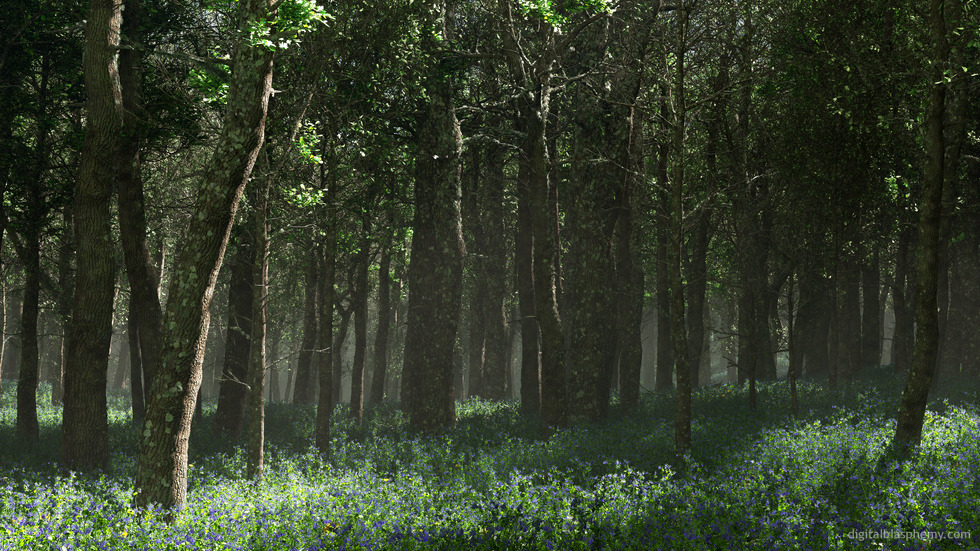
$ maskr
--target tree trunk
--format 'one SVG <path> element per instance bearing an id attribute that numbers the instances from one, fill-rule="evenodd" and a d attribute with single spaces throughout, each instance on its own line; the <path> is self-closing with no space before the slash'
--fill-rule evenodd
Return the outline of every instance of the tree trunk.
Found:
<path id="1" fill-rule="evenodd" d="M 539 336 L 538 322 L 535 313 L 535 303 L 532 266 L 533 252 L 533 234 L 531 223 L 528 159 L 522 155 L 519 161 L 519 168 L 517 188 L 517 222 L 515 240 L 515 277 L 518 296 L 522 355 L 520 368 L 521 386 L 521 410 L 524 415 L 540 414 L 541 398 Z"/>
<path id="2" fill-rule="evenodd" d="M 382 250 L 379 265 L 378 312 L 378 320 L 375 337 L 373 354 L 374 360 L 374 366 L 369 404 L 377 405 L 382 403 L 385 395 L 385 384 L 388 373 L 389 347 L 389 335 L 394 313 L 391 307 L 391 265 L 392 247 L 391 243 L 382 243 Z"/>
<path id="3" fill-rule="evenodd" d="M 464 294 L 468 301 L 468 342 L 466 343 L 468 380 L 466 388 L 456 388 L 469 396 L 480 396 L 482 392 L 486 333 L 486 322 L 484 313 L 487 291 L 486 271 L 487 265 L 484 229 L 485 219 L 479 199 L 483 192 L 481 184 L 483 178 L 481 156 L 477 148 L 470 148 L 464 153 L 461 209 L 464 237 L 467 244 L 466 269 L 463 273 L 466 277 Z"/>
<path id="4" fill-rule="evenodd" d="M 75 192 L 74 215 L 77 266 L 71 316 L 68 328 L 64 371 L 63 462 L 66 470 L 107 470 L 109 461 L 106 388 L 108 353 L 112 332 L 112 316 L 115 294 L 115 265 L 112 242 L 110 200 L 116 175 L 117 149 L 119 145 L 120 115 L 116 89 L 118 76 L 115 58 L 121 23 L 121 5 L 109 0 L 90 0 L 86 29 L 86 43 L 83 63 L 87 96 L 86 104 L 87 120 L 80 170 Z"/>
<path id="5" fill-rule="evenodd" d="M 417 138 L 414 233 L 409 271 L 409 303 L 403 375 L 407 380 L 407 409 L 413 428 L 429 431 L 455 424 L 455 410 L 453 380 L 455 342 L 461 306 L 462 263 L 465 252 L 461 230 L 460 195 L 460 162 L 462 138 L 453 105 L 452 80 L 440 73 L 437 64 L 433 62 L 426 78 L 427 104 L 423 108 Z M 434 31 L 441 36 L 445 31 L 445 13 L 437 13 Z"/>
<path id="6" fill-rule="evenodd" d="M 656 215 L 656 288 L 657 322 L 656 377 L 655 387 L 658 392 L 669 391 L 673 386 L 673 378 L 672 371 L 674 367 L 673 346 L 671 339 L 670 292 L 668 262 L 668 245 L 670 238 L 668 229 L 669 213 L 669 194 L 667 186 L 669 151 L 669 143 L 664 139 L 658 146 L 657 175 L 658 189 L 656 193 L 658 200 L 658 209 Z M 662 109 L 662 115 L 666 121 L 666 105 Z"/>
<path id="7" fill-rule="evenodd" d="M 925 411 L 932 378 L 936 365 L 938 345 L 938 316 L 937 291 L 939 236 L 944 178 L 945 146 L 943 129 L 946 89 L 944 78 L 948 50 L 943 0 L 930 0 L 928 16 L 932 66 L 925 118 L 924 136 L 926 155 L 922 196 L 919 201 L 918 252 L 916 263 L 916 305 L 915 314 L 916 334 L 911 368 L 899 411 L 893 445 L 900 458 L 906 456 L 920 445 Z"/>
<path id="8" fill-rule="evenodd" d="M 169 288 L 164 340 L 158 372 L 154 376 L 147 401 L 147 411 L 141 434 L 137 474 L 135 505 L 141 506 L 157 503 L 169 512 L 185 504 L 187 484 L 187 448 L 191 423 L 202 375 L 202 364 L 212 294 L 242 191 L 249 178 L 263 141 L 268 101 L 271 90 L 273 52 L 264 45 L 242 41 L 234 62 L 225 116 L 217 147 L 205 173 Z M 274 4 L 266 0 L 242 1 L 242 33 L 248 37 L 247 29 L 274 17 Z"/>
<path id="9" fill-rule="evenodd" d="M 20 321 L 20 367 L 18 376 L 17 395 L 16 435 L 22 444 L 34 445 L 39 437 L 36 397 L 39 378 L 39 361 L 38 330 L 40 287 L 40 229 L 30 220 L 39 220 L 33 216 L 37 216 L 41 200 L 39 187 L 32 187 L 29 191 L 28 221 L 24 231 L 24 249 L 25 255 L 23 259 L 25 279 Z"/>
<path id="10" fill-rule="evenodd" d="M 683 202 L 685 167 L 686 102 L 685 93 L 685 55 L 687 47 L 687 28 L 688 13 L 682 0 L 678 13 L 676 61 L 673 103 L 673 130 L 674 162 L 670 181 L 671 203 L 669 267 L 671 299 L 671 318 L 676 368 L 677 396 L 675 434 L 675 453 L 678 471 L 684 472 L 688 463 L 688 457 L 691 451 L 691 390 L 685 317 L 684 288 L 681 266 L 684 227 L 683 222 Z"/>
<path id="11" fill-rule="evenodd" d="M 18 374 L 16 432 L 19 441 L 30 446 L 36 443 L 39 437 L 36 396 L 39 379 L 39 362 L 38 329 L 41 276 L 40 264 L 42 241 L 41 231 L 45 212 L 45 207 L 40 182 L 46 170 L 49 152 L 48 138 L 51 128 L 48 118 L 48 83 L 51 63 L 47 56 L 41 56 L 41 71 L 38 94 L 37 128 L 35 138 L 33 161 L 26 192 L 26 206 L 22 234 L 23 246 L 17 251 L 24 269 L 25 280 L 20 322 L 21 329 L 20 342 L 20 366 Z"/>
<path id="12" fill-rule="evenodd" d="M 306 276 L 302 342 L 297 361 L 293 399 L 293 404 L 308 404 L 313 402 L 314 380 L 313 358 L 317 339 L 317 312 L 319 300 L 318 287 L 319 272 L 317 259 L 310 259 Z"/>
<path id="13" fill-rule="evenodd" d="M 142 372 L 142 356 L 140 346 L 139 331 L 135 316 L 132 311 L 133 307 L 132 301 L 129 306 L 127 325 L 127 337 L 129 346 L 130 362 L 129 360 L 131 387 L 131 395 L 134 425 L 140 427 L 145 416 L 145 407 L 144 384 Z"/>
<path id="14" fill-rule="evenodd" d="M 225 352 L 223 357 L 218 400 L 214 421 L 214 430 L 216 435 L 225 434 L 235 439 L 241 438 L 247 393 L 247 383 L 252 327 L 253 302 L 252 281 L 252 267 L 254 263 L 255 245 L 251 230 L 237 225 L 232 231 L 234 249 L 228 264 L 230 278 L 228 292 L 228 317 Z"/>
<path id="15" fill-rule="evenodd" d="M 507 259 L 504 234 L 505 228 L 504 192 L 506 151 L 501 147 L 492 145 L 487 148 L 486 167 L 486 185 L 481 194 L 482 211 L 485 215 L 485 237 L 486 294 L 483 305 L 483 317 L 485 321 L 484 363 L 482 393 L 489 400 L 501 400 L 506 398 L 508 362 L 508 326 L 506 309 L 507 281 Z"/>
<path id="16" fill-rule="evenodd" d="M 895 328 L 893 336 L 892 353 L 892 359 L 896 373 L 908 373 L 911 364 L 912 352 L 914 340 L 914 297 L 910 291 L 914 286 L 915 276 L 909 265 L 912 254 L 912 231 L 909 227 L 900 233 L 898 247 L 896 255 L 895 280 L 893 284 L 893 306 L 895 314 Z"/>
<path id="17" fill-rule="evenodd" d="M 268 216 L 271 175 L 266 174 L 252 181 L 254 186 L 260 186 L 250 196 L 254 205 L 252 213 L 254 249 L 252 272 L 252 301 L 249 370 L 248 416 L 249 420 L 246 440 L 247 454 L 246 477 L 250 480 L 260 480 L 263 476 L 265 412 L 264 403 L 267 359 L 267 320 L 268 284 L 269 228 Z M 271 167 L 270 163 L 264 162 L 265 167 Z M 269 155 L 264 155 L 262 159 L 267 159 Z"/>
<path id="18" fill-rule="evenodd" d="M 332 220 L 326 220 L 326 235 L 322 243 L 319 285 L 319 319 L 317 357 L 315 361 L 318 368 L 318 385 L 317 414 L 314 436 L 315 444 L 321 456 L 326 457 L 330 455 L 330 437 L 331 421 L 335 403 L 333 396 L 333 361 L 335 356 L 339 356 L 340 351 L 334 349 L 333 344 L 337 235 L 336 222 Z M 320 177 L 321 186 L 326 186 L 326 200 L 325 211 L 329 214 L 336 204 L 336 164 L 333 154 L 326 151 L 328 139 L 323 137 L 325 162 L 321 164 Z M 326 177 L 330 178 L 329 184 Z"/>
<path id="19" fill-rule="evenodd" d="M 710 219 L 710 212 L 706 206 L 702 206 L 698 213 L 695 231 L 691 245 L 690 268 L 687 278 L 688 308 L 688 328 L 689 332 L 688 357 L 690 364 L 690 381 L 692 388 L 697 388 L 702 383 L 699 379 L 701 370 L 702 359 L 707 353 L 707 342 L 704 319 L 705 299 L 707 287 L 707 253 L 709 241 Z"/>
<path id="20" fill-rule="evenodd" d="M 622 185 L 611 157 L 607 155 L 606 146 L 617 138 L 606 120 L 610 110 L 592 90 L 605 88 L 607 75 L 599 74 L 577 84 L 573 89 L 573 103 L 577 106 L 572 115 L 571 171 L 568 192 L 570 200 L 566 213 L 567 256 L 564 262 L 566 285 L 561 306 L 568 342 L 567 368 L 568 374 L 568 415 L 574 420 L 598 421 L 608 402 L 609 386 L 608 371 L 615 357 L 617 342 L 612 313 L 613 305 L 612 284 L 607 280 L 613 272 L 612 243 L 617 212 L 615 203 L 617 188 Z M 605 41 L 608 24 L 607 18 L 604 25 L 594 25 L 585 32 L 576 48 L 575 63 L 571 68 L 573 73 L 581 73 L 597 65 L 606 54 Z M 628 120 L 616 121 L 624 125 Z"/>
<path id="21" fill-rule="evenodd" d="M 119 347 L 118 362 L 117 367 L 112 385 L 112 389 L 123 390 L 127 379 L 127 375 L 130 370 L 131 355 L 129 349 L 128 331 L 121 336 Z"/>
<path id="22" fill-rule="evenodd" d="M 369 218 L 365 217 L 362 221 L 362 234 L 359 246 L 359 250 L 354 261 L 356 265 L 352 296 L 352 307 L 354 311 L 354 340 L 355 340 L 350 401 L 350 418 L 360 422 L 363 416 L 364 388 L 364 375 L 367 351 L 367 305 L 369 292 L 368 285 L 368 271 L 370 263 L 370 242 L 369 238 L 371 226 Z"/>
<path id="23" fill-rule="evenodd" d="M 861 271 L 862 297 L 861 334 L 861 367 L 875 367 L 880 364 L 881 350 L 881 332 L 879 312 L 880 308 L 880 269 L 877 251 L 874 251 L 869 262 L 864 264 Z"/>
<path id="24" fill-rule="evenodd" d="M 148 389 L 159 360 L 163 331 L 161 306 L 158 291 L 161 277 L 153 265 L 147 242 L 147 228 L 143 187 L 141 175 L 141 149 L 145 133 L 143 126 L 144 112 L 142 98 L 140 66 L 143 54 L 139 44 L 143 41 L 140 31 L 142 23 L 142 0 L 127 0 L 123 17 L 122 30 L 125 40 L 131 47 L 121 49 L 119 53 L 119 71 L 122 90 L 123 115 L 118 161 L 119 168 L 117 181 L 120 235 L 133 306 L 131 312 L 139 329 L 140 347 L 144 384 Z"/>

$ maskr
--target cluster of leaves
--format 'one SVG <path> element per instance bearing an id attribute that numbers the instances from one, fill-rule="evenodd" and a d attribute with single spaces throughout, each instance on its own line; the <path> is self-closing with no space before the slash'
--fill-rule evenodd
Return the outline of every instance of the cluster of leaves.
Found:
<path id="1" fill-rule="evenodd" d="M 123 441 L 113 459 L 113 473 L 95 479 L 57 473 L 57 408 L 43 407 L 48 444 L 31 457 L 4 452 L 0 496 L 0 549 L 629 549 L 862 549 L 870 531 L 959 533 L 967 539 L 882 541 L 888 548 L 941 549 L 980 544 L 975 528 L 980 520 L 980 436 L 975 393 L 931 404 L 920 454 L 905 462 L 888 460 L 886 446 L 895 422 L 889 417 L 898 395 L 897 384 L 855 383 L 847 390 L 831 394 L 817 385 L 800 383 L 804 412 L 798 421 L 789 417 L 785 384 L 762 385 L 760 413 L 746 412 L 744 389 L 730 386 L 708 387 L 697 392 L 694 430 L 698 443 L 690 474 L 678 478 L 667 465 L 672 449 L 671 396 L 647 396 L 636 414 L 615 413 L 607 423 L 565 430 L 545 442 L 535 438 L 535 422 L 519 417 L 517 404 L 469 400 L 459 405 L 459 425 L 446 433 L 425 436 L 410 433 L 404 416 L 390 404 L 374 411 L 359 425 L 348 420 L 343 406 L 338 407 L 331 459 L 324 461 L 307 443 L 316 413 L 307 407 L 270 403 L 267 432 L 271 444 L 266 477 L 258 484 L 245 481 L 243 449 L 209 437 L 213 404 L 209 404 L 192 437 L 188 503 L 171 526 L 164 523 L 159 511 L 131 508 L 133 456 Z M 135 441 L 123 399 L 112 400 L 115 437 Z M 4 410 L 0 444 L 14 438 L 9 404 Z"/>

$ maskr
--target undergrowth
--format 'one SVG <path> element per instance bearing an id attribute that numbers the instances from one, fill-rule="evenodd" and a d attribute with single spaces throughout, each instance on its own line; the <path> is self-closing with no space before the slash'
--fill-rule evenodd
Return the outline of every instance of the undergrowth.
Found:
<path id="1" fill-rule="evenodd" d="M 560 431 L 547 440 L 538 439 L 537 420 L 520 417 L 518 403 L 459 402 L 457 426 L 440 434 L 413 435 L 402 412 L 390 404 L 369 412 L 360 424 L 348 420 L 345 405 L 335 411 L 331 457 L 324 461 L 311 446 L 315 409 L 278 403 L 267 405 L 267 452 L 265 476 L 261 483 L 246 482 L 243 448 L 211 435 L 214 403 L 207 403 L 191 434 L 188 503 L 172 524 L 165 524 L 159 511 L 131 507 L 137 443 L 125 393 L 110 395 L 111 471 L 98 477 L 60 473 L 60 407 L 40 405 L 41 441 L 31 450 L 16 441 L 13 385 L 5 384 L 0 423 L 0 550 L 144 549 L 285 550 L 353 549 L 673 549 L 976 549 L 980 544 L 980 417 L 975 383 L 944 386 L 929 406 L 921 449 L 907 461 L 890 460 L 887 452 L 901 389 L 884 370 L 834 392 L 807 381 L 800 384 L 801 415 L 792 418 L 785 382 L 761 384 L 757 412 L 747 411 L 747 391 L 731 385 L 702 388 L 695 393 L 691 468 L 682 476 L 672 471 L 674 398 L 668 394 L 645 394 L 637 411 L 624 414 L 615 401 L 608 420 Z"/>

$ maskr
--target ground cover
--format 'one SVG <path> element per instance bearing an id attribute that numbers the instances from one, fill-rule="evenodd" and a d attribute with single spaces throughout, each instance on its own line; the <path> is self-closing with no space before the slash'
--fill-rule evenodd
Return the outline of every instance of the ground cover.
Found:
<path id="1" fill-rule="evenodd" d="M 41 442 L 31 451 L 16 444 L 13 385 L 5 382 L 0 411 L 0 550 L 145 549 L 319 550 L 324 549 L 969 549 L 980 548 L 980 413 L 976 383 L 951 382 L 938 390 L 929 410 L 921 453 L 904 463 L 887 459 L 885 447 L 893 431 L 900 387 L 884 369 L 832 393 L 819 384 L 801 382 L 801 414 L 793 420 L 785 383 L 761 385 L 759 411 L 748 412 L 745 391 L 732 385 L 703 388 L 695 393 L 692 470 L 681 478 L 671 470 L 673 396 L 646 394 L 638 412 L 626 416 L 615 406 L 608 422 L 563 430 L 547 441 L 536 438 L 536 420 L 520 418 L 517 404 L 467 400 L 458 406 L 458 426 L 445 433 L 427 436 L 411 434 L 401 413 L 391 405 L 371 412 L 360 426 L 346 420 L 346 408 L 338 406 L 331 459 L 321 460 L 310 445 L 315 410 L 286 404 L 269 404 L 267 414 L 268 454 L 266 476 L 260 484 L 246 482 L 242 448 L 210 436 L 214 404 L 208 404 L 192 435 L 188 503 L 171 526 L 162 521 L 158 511 L 131 508 L 136 442 L 124 393 L 110 396 L 112 470 L 98 477 L 59 473 L 60 408 L 45 405 L 40 408 Z"/>

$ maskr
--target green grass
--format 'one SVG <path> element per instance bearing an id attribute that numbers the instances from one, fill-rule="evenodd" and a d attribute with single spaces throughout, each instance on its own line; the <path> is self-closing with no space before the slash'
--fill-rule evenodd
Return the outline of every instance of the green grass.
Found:
<path id="1" fill-rule="evenodd" d="M 171 526 L 162 522 L 159 512 L 131 508 L 136 445 L 125 393 L 110 396 L 111 471 L 99 478 L 59 475 L 60 408 L 40 406 L 41 441 L 33 451 L 19 446 L 14 435 L 13 384 L 5 383 L 0 421 L 0 549 L 265 549 L 288 550 L 345 549 L 964 549 L 980 547 L 980 416 L 975 381 L 940 388 L 930 406 L 921 453 L 906 462 L 882 460 L 893 429 L 901 386 L 882 369 L 835 393 L 807 381 L 800 384 L 801 418 L 791 418 L 786 383 L 762 384 L 757 412 L 748 412 L 746 390 L 731 386 L 703 388 L 694 397 L 692 472 L 680 478 L 671 471 L 674 399 L 669 395 L 645 395 L 636 414 L 624 415 L 615 402 L 608 422 L 563 430 L 545 442 L 537 438 L 536 420 L 520 417 L 517 404 L 469 400 L 458 404 L 458 426 L 441 434 L 412 435 L 402 414 L 390 405 L 369 412 L 361 425 L 348 421 L 343 405 L 336 410 L 332 457 L 325 463 L 311 447 L 315 409 L 282 404 L 267 405 L 267 475 L 259 485 L 244 481 L 244 453 L 238 445 L 210 437 L 214 403 L 205 404 L 203 419 L 196 422 L 191 440 L 188 503 Z M 970 532 L 966 538 L 937 540 L 869 538 L 867 531 Z"/>

